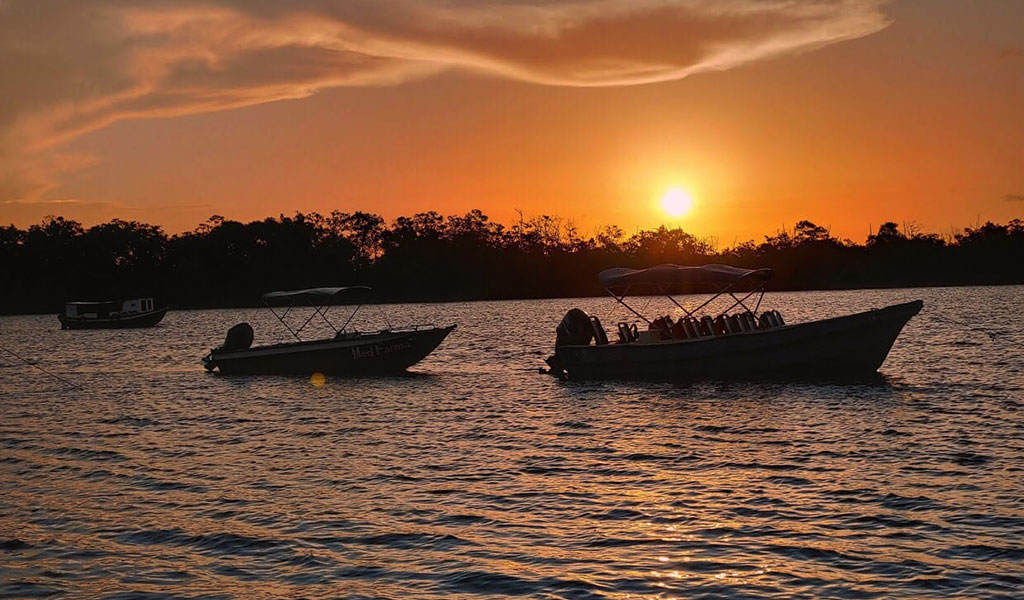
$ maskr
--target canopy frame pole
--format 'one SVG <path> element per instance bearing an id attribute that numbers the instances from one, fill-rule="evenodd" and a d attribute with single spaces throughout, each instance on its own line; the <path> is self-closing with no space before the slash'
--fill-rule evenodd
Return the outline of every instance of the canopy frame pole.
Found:
<path id="1" fill-rule="evenodd" d="M 721 296 L 723 292 L 719 291 L 710 298 L 703 303 L 696 307 L 692 312 L 696 313 L 698 311 L 708 305 L 720 296 Z"/>
<path id="2" fill-rule="evenodd" d="M 725 310 L 720 313 L 715 317 L 722 316 L 726 314 L 731 310 L 738 305 L 742 305 L 742 301 L 731 294 L 730 294 L 736 301 Z M 745 310 L 747 308 L 744 306 Z M 750 292 L 751 294 L 754 292 Z"/>
<path id="3" fill-rule="evenodd" d="M 672 294 L 667 293 L 663 287 L 656 286 L 659 292 L 665 296 L 688 316 L 692 318 L 696 313 L 713 302 L 719 297 L 726 293 L 736 301 L 724 311 L 720 312 L 715 318 L 726 314 L 736 306 L 743 306 L 744 310 L 756 317 L 766 290 L 767 280 L 761 281 L 754 289 L 750 291 L 741 299 L 736 296 L 733 290 L 741 281 L 745 281 L 747 277 L 756 271 L 752 271 L 722 287 L 708 299 L 693 309 L 689 310 L 676 301 Z M 608 288 L 604 290 L 621 304 L 648 324 L 653 323 L 622 300 L 628 295 L 631 285 L 627 284 L 621 296 L 617 295 Z M 759 291 L 760 294 L 753 311 L 743 302 Z"/>
<path id="4" fill-rule="evenodd" d="M 378 312 L 379 311 L 383 319 L 387 325 L 389 331 L 393 329 L 393 327 L 390 321 L 387 316 L 386 311 L 384 311 L 382 307 L 377 303 Z"/>
<path id="5" fill-rule="evenodd" d="M 728 292 L 730 296 L 734 298 L 735 302 L 725 310 L 715 317 L 725 315 L 730 310 L 738 305 L 742 305 L 745 310 L 756 317 L 756 312 L 752 311 L 743 304 L 743 300 L 745 300 L 752 295 L 760 291 L 763 299 L 764 291 L 764 284 L 747 293 L 742 300 L 736 297 L 732 292 Z M 759 298 L 758 305 L 761 303 Z"/>
<path id="6" fill-rule="evenodd" d="M 314 306 L 314 313 L 309 316 L 304 322 L 296 331 L 296 333 L 301 332 L 317 314 L 320 314 L 320 307 Z"/>
<path id="7" fill-rule="evenodd" d="M 341 327 L 340 331 L 345 331 L 348 325 L 362 306 L 360 303 L 353 311 L 345 322 Z"/>
<path id="8" fill-rule="evenodd" d="M 738 306 L 736 305 L 742 306 L 745 311 L 749 313 L 753 312 L 745 305 L 743 301 L 747 299 L 751 295 L 755 292 L 752 291 L 745 296 L 741 299 L 737 298 L 736 295 L 730 292 L 729 295 L 737 302 L 732 306 Z"/>
<path id="9" fill-rule="evenodd" d="M 754 309 L 754 316 L 756 317 L 758 311 L 761 303 L 765 294 L 764 286 L 760 286 L 760 294 Z"/>
<path id="10" fill-rule="evenodd" d="M 281 323 L 298 341 L 302 341 L 298 334 L 285 322 L 283 317 L 287 315 L 291 307 L 291 304 L 282 315 L 279 315 L 270 304 L 265 301 L 264 300 L 264 304 L 270 311 Z"/>
<path id="11" fill-rule="evenodd" d="M 618 296 L 610 291 L 611 290 L 605 289 L 614 299 L 631 312 L 648 324 L 651 324 L 651 321 L 635 310 L 633 308 L 623 301 L 625 294 L 621 297 Z"/>
<path id="12" fill-rule="evenodd" d="M 353 286 L 346 288 L 328 288 L 305 290 L 301 290 L 294 292 L 275 292 L 268 294 L 273 298 L 287 297 L 291 298 L 289 303 L 282 313 L 277 312 L 264 295 L 263 303 L 296 340 L 303 341 L 299 334 L 316 316 L 320 316 L 336 334 L 344 330 L 353 319 L 362 304 L 359 304 L 345 322 L 340 329 L 326 316 L 332 306 L 331 299 L 342 291 L 357 289 L 370 289 L 365 286 Z M 314 296 L 323 296 L 327 298 L 323 303 L 317 304 L 311 301 L 307 304 L 303 302 L 303 306 L 309 306 L 314 309 L 311 315 L 297 328 L 293 328 L 284 320 L 296 305 L 297 298 L 310 298 Z M 390 323 L 385 314 L 385 320 L 391 328 Z"/>
<path id="13" fill-rule="evenodd" d="M 338 329 L 334 325 L 329 319 L 327 319 L 326 315 L 330 308 L 330 304 L 326 304 L 318 308 L 323 308 L 322 312 L 318 309 L 317 310 L 321 317 L 331 328 L 336 335 L 338 333 Z"/>
<path id="14" fill-rule="evenodd" d="M 665 294 L 668 299 L 685 313 L 688 318 L 693 318 L 693 314 L 687 309 L 677 301 L 675 299 L 672 294 L 667 293 L 662 288 L 662 293 Z"/>
<path id="15" fill-rule="evenodd" d="M 738 301 L 715 317 L 725 314 L 738 304 L 743 305 L 746 310 L 756 316 L 756 311 L 750 311 L 730 290 L 742 280 L 742 279 L 733 282 L 724 288 L 721 289 L 710 298 L 692 310 L 688 311 L 677 303 L 670 295 L 669 298 L 681 308 L 690 316 L 711 303 L 724 294 L 728 294 Z M 765 292 L 764 288 L 767 282 L 763 282 L 758 287 L 751 291 L 743 298 L 744 300 L 756 292 L 760 292 L 760 297 L 758 301 L 758 307 Z"/>
<path id="16" fill-rule="evenodd" d="M 730 291 L 738 282 L 742 280 L 742 278 L 731 283 L 724 288 L 722 288 L 710 298 L 693 310 L 694 313 L 698 311 L 711 303 L 715 300 L 722 295 L 726 293 L 731 293 Z"/>

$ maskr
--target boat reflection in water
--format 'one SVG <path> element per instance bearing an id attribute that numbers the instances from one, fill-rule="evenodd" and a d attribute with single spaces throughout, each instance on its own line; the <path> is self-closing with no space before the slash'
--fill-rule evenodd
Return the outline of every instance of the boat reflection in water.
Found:
<path id="1" fill-rule="evenodd" d="M 841 317 L 787 325 L 778 310 L 758 312 L 767 284 L 774 274 L 771 269 L 748 270 L 722 265 L 686 266 L 666 264 L 640 270 L 621 268 L 603 270 L 598 277 L 605 290 L 647 325 L 643 331 L 634 323 L 618 323 L 618 339 L 610 343 L 599 319 L 578 309 L 569 310 L 557 328 L 555 354 L 546 360 L 553 375 L 573 379 L 611 378 L 664 380 L 681 379 L 827 379 L 870 376 L 881 366 L 903 326 L 923 308 L 920 300 Z M 683 314 L 677 321 L 667 316 L 649 319 L 625 303 L 626 295 L 646 295 L 664 293 Z M 718 291 L 696 308 L 686 308 L 672 296 L 708 288 Z M 730 307 L 713 316 L 700 313 L 720 296 L 732 301 Z"/>
<path id="2" fill-rule="evenodd" d="M 362 305 L 357 305 L 340 329 L 326 317 L 330 306 L 340 295 L 369 291 L 365 286 L 328 287 L 289 291 L 271 292 L 263 295 L 263 302 L 297 341 L 293 342 L 252 347 L 254 333 L 249 323 L 239 323 L 231 328 L 223 345 L 212 350 L 201 360 L 206 369 L 224 374 L 278 374 L 309 375 L 316 373 L 339 375 L 363 375 L 399 373 L 423 359 L 439 346 L 455 326 L 414 325 L 367 332 L 349 330 L 348 326 Z M 335 331 L 333 338 L 304 341 L 298 335 L 317 315 Z M 302 305 L 312 307 L 314 311 L 299 328 L 293 329 L 283 320 L 293 307 Z M 286 306 L 280 314 L 273 306 Z"/>

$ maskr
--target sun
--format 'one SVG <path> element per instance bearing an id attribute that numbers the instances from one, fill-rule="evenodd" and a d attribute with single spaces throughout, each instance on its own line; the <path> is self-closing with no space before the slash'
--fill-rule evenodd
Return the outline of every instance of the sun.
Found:
<path id="1" fill-rule="evenodd" d="M 688 214 L 691 210 L 693 206 L 693 198 L 689 193 L 681 188 L 670 188 L 664 194 L 661 199 L 662 208 L 667 215 L 671 217 L 682 217 Z"/>

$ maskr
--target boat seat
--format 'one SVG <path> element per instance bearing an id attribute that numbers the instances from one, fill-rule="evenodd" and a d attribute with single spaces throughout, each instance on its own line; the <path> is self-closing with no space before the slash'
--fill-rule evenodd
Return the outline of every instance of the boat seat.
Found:
<path id="1" fill-rule="evenodd" d="M 785 324 L 780 314 L 775 310 L 769 310 L 762 313 L 761 323 L 766 324 L 768 328 L 774 328 L 783 326 Z"/>
<path id="2" fill-rule="evenodd" d="M 650 331 L 656 331 L 658 339 L 670 339 L 673 337 L 671 332 L 672 322 L 671 318 L 667 316 L 659 317 L 649 324 L 648 329 Z"/>
<path id="3" fill-rule="evenodd" d="M 606 332 L 597 316 L 591 315 L 589 318 L 594 333 L 595 345 L 607 345 L 609 342 Z"/>
<path id="4" fill-rule="evenodd" d="M 681 318 L 678 323 L 681 324 L 683 335 L 680 339 L 687 339 L 691 338 L 696 337 L 696 331 L 693 326 L 692 322 L 686 318 Z"/>
<path id="5" fill-rule="evenodd" d="M 621 322 L 617 324 L 620 343 L 628 343 L 635 342 L 639 336 L 635 326 L 625 322 Z"/>

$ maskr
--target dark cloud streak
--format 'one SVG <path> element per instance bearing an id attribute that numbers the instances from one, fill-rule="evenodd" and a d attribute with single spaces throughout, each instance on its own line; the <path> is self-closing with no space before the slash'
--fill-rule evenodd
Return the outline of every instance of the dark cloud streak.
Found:
<path id="1" fill-rule="evenodd" d="M 266 0 L 155 0 L 143 3 L 120 0 L 0 0 L 0 78 L 7 93 L 0 95 L 0 157 L 7 165 L 0 174 L 0 199 L 22 198 L 53 187 L 30 179 L 47 176 L 37 157 L 71 139 L 120 119 L 184 115 L 303 97 L 329 87 L 397 84 L 456 67 L 540 84 L 574 86 L 613 86 L 679 79 L 702 71 L 717 70 L 871 34 L 888 25 L 877 0 L 825 0 L 809 3 L 768 0 L 558 0 L 543 4 L 504 1 L 296 0 L 288 3 Z"/>

